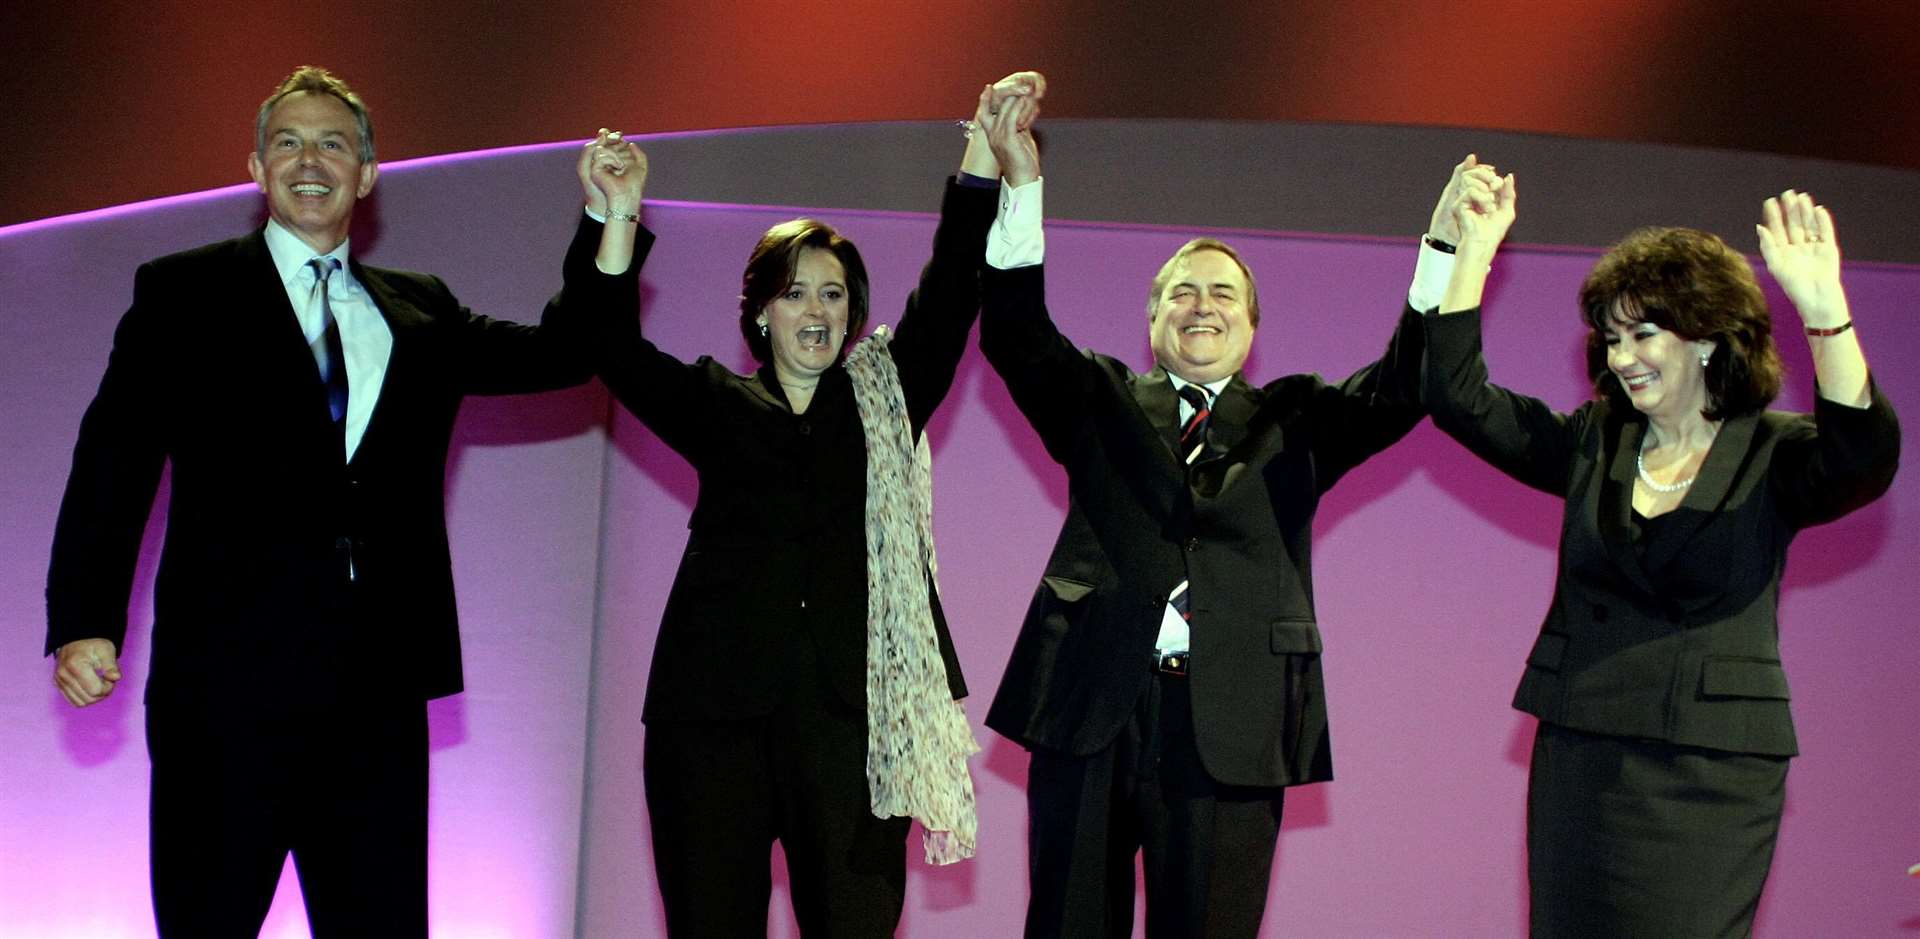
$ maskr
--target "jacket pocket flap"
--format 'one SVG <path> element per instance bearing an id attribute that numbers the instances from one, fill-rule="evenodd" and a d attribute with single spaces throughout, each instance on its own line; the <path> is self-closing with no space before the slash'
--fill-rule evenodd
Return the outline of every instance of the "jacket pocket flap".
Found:
<path id="1" fill-rule="evenodd" d="M 1790 695 L 1784 670 L 1778 662 L 1761 660 L 1725 659 L 1709 659 L 1704 662 L 1701 689 L 1702 695 L 1732 697 L 1789 700 Z"/>
<path id="2" fill-rule="evenodd" d="M 1043 581 L 1044 586 L 1063 602 L 1076 602 L 1088 596 L 1094 589 L 1093 585 L 1055 576 L 1044 576 Z"/>
<path id="3" fill-rule="evenodd" d="M 1566 636 L 1560 633 L 1542 632 L 1532 649 L 1526 661 L 1528 665 L 1551 671 L 1558 671 L 1565 651 Z"/>
<path id="4" fill-rule="evenodd" d="M 1307 619 L 1274 620 L 1271 625 L 1271 649 L 1274 653 L 1297 654 L 1317 654 L 1323 651 L 1321 637 L 1315 621 Z"/>

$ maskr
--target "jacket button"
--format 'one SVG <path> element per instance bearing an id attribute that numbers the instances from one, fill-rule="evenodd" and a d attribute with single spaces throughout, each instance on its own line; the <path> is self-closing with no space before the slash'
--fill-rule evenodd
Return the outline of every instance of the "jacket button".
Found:
<path id="1" fill-rule="evenodd" d="M 1189 538 L 1184 545 L 1186 551 L 1190 552 L 1195 552 L 1199 550 L 1201 541 L 1197 538 Z"/>

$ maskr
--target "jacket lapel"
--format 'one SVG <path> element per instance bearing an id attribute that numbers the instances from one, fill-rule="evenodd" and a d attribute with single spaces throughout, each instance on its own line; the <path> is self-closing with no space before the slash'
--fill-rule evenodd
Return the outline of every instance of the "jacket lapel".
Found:
<path id="1" fill-rule="evenodd" d="M 1184 474 L 1184 464 L 1178 452 L 1180 424 L 1178 398 L 1170 377 L 1163 368 L 1156 366 L 1151 372 L 1134 378 L 1132 391 L 1135 402 L 1140 409 L 1143 421 L 1154 430 L 1162 445 L 1160 449 L 1174 468 Z"/>
<path id="2" fill-rule="evenodd" d="M 355 459 L 367 452 L 369 443 L 382 425 L 382 416 L 388 410 L 386 402 L 394 398 L 386 392 L 412 377 L 406 369 L 411 362 L 412 343 L 415 338 L 409 327 L 419 318 L 413 307 L 405 303 L 393 290 L 379 271 L 365 267 L 350 256 L 349 265 L 355 279 L 367 293 L 371 302 L 387 325 L 392 339 L 391 349 L 376 401 L 355 454 Z"/>
<path id="3" fill-rule="evenodd" d="M 266 355 L 267 374 L 285 378 L 290 391 L 310 420 L 322 426 L 330 425 L 326 390 L 319 375 L 318 366 L 265 241 L 264 226 L 237 242 L 236 255 L 244 277 L 239 297 L 247 299 L 235 309 L 248 311 L 244 328 L 250 331 L 256 330 L 261 344 L 243 343 L 248 355 Z"/>
<path id="4" fill-rule="evenodd" d="M 1240 375 L 1236 374 L 1215 399 L 1210 433 L 1220 452 L 1231 457 L 1232 451 L 1244 442 L 1257 409 L 1252 390 Z"/>
<path id="5" fill-rule="evenodd" d="M 1606 477 L 1601 483 L 1597 497 L 1598 526 L 1607 551 L 1615 566 L 1639 589 L 1652 594 L 1654 588 L 1634 544 L 1631 518 L 1633 509 L 1632 501 L 1637 473 L 1637 458 L 1646 427 L 1645 421 L 1636 419 L 1619 422 Z"/>
<path id="6" fill-rule="evenodd" d="M 1244 476 L 1249 466 L 1249 448 L 1257 446 L 1271 453 L 1277 448 L 1277 441 L 1250 438 L 1251 427 L 1258 413 L 1259 401 L 1252 389 L 1237 373 L 1215 398 L 1211 433 L 1217 454 L 1193 468 L 1192 484 L 1198 494 L 1217 499 Z"/>

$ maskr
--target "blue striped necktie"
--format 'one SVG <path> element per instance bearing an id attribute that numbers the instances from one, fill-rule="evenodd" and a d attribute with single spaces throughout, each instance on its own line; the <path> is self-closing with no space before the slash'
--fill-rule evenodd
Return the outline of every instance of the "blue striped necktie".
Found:
<path id="1" fill-rule="evenodd" d="M 338 323 L 331 310 L 328 295 L 329 275 L 340 267 L 339 259 L 330 257 L 315 257 L 306 263 L 315 274 L 314 286 L 308 302 L 309 311 L 317 311 L 323 325 L 322 335 L 309 345 L 321 378 L 326 388 L 330 417 L 337 425 L 345 419 L 348 401 L 348 386 L 342 341 Z"/>

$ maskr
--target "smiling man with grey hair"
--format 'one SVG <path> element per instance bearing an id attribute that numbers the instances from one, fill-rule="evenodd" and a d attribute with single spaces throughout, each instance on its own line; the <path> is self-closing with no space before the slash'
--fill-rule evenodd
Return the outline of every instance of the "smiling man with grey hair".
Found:
<path id="1" fill-rule="evenodd" d="M 159 565 L 145 718 L 151 771 L 150 855 L 155 916 L 161 937 L 224 937 L 257 935 L 288 853 L 294 857 L 314 937 L 427 935 L 427 700 L 461 691 L 462 673 L 443 509 L 444 456 L 463 395 L 531 392 L 581 383 L 588 373 L 573 344 L 551 330 L 472 315 L 437 277 L 363 265 L 348 248 L 354 209 L 378 181 L 368 111 L 347 85 L 319 68 L 300 68 L 263 103 L 247 168 L 266 200 L 268 221 L 249 235 L 161 258 L 140 267 L 97 394 L 83 416 L 48 570 L 48 654 L 57 656 L 53 682 L 75 707 L 108 697 L 118 681 L 133 571 L 163 465 L 172 464 L 167 534 Z M 625 173 L 620 159 L 589 149 L 578 172 L 607 225 L 583 217 L 564 265 L 565 286 L 545 315 L 584 305 L 631 308 L 637 301 L 637 212 L 644 171 Z"/>

